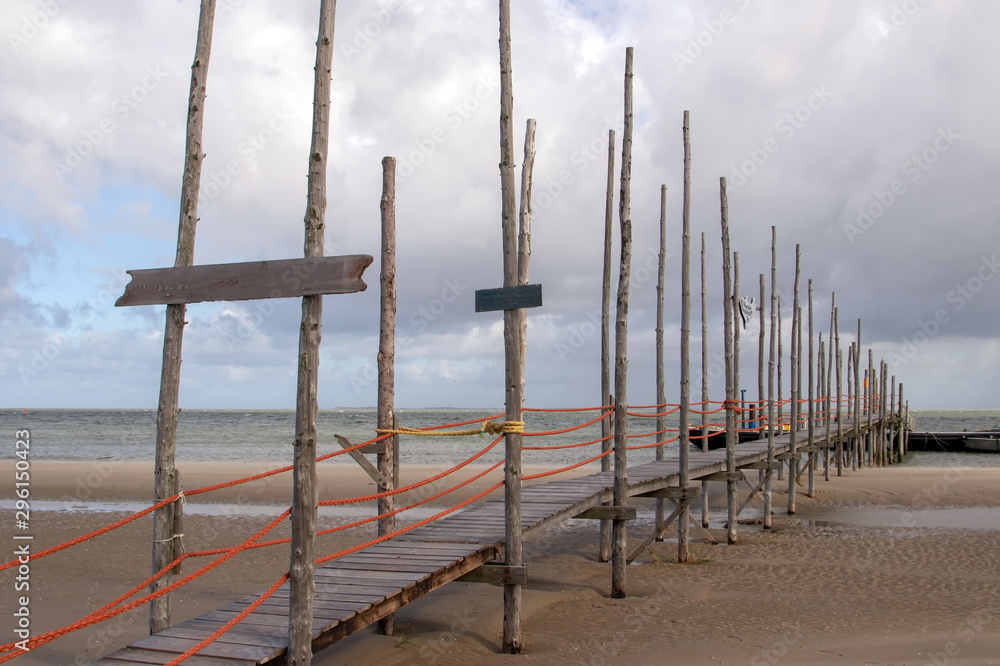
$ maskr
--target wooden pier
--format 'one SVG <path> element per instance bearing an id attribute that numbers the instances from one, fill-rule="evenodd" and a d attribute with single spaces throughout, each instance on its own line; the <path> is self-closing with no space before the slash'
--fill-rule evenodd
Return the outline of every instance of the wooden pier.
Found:
<path id="1" fill-rule="evenodd" d="M 524 583 L 525 568 L 504 566 L 505 515 L 503 498 L 490 500 L 317 568 L 312 634 L 313 651 L 318 651 L 374 623 L 451 581 L 472 579 L 500 584 L 514 580 Z M 227 633 L 184 663 L 195 665 L 283 664 L 288 644 L 288 613 L 289 587 L 287 582 L 273 596 Z M 610 471 L 525 487 L 522 491 L 521 527 L 525 537 L 575 517 L 607 518 L 610 511 L 628 514 L 631 507 L 599 507 L 613 498 L 614 471 Z M 255 594 L 136 642 L 96 662 L 114 666 L 124 664 L 166 664 L 211 635 L 258 598 Z M 666 498 L 679 494 L 680 466 L 677 458 L 629 467 L 627 496 Z M 690 492 L 698 492 L 697 481 L 726 480 L 726 449 L 689 453 Z M 745 480 L 744 470 L 765 468 L 769 464 L 767 439 L 742 443 L 735 450 L 739 481 Z M 836 424 L 816 427 L 811 444 L 799 440 L 795 450 L 807 460 L 810 453 L 837 446 Z M 774 436 L 774 459 L 787 458 L 792 445 L 790 433 Z M 852 441 L 869 429 L 867 414 L 863 414 L 859 432 L 845 424 L 840 438 Z M 898 416 L 886 417 L 885 425 L 897 426 Z M 873 414 L 872 428 L 884 424 Z"/>

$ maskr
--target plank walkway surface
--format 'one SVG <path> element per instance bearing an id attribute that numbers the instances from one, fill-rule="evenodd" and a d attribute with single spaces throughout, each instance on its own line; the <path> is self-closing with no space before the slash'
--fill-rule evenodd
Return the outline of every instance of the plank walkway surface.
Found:
<path id="1" fill-rule="evenodd" d="M 313 630 L 315 652 L 395 612 L 407 604 L 503 555 L 504 535 L 504 506 L 502 498 L 488 501 L 317 568 Z M 283 663 L 287 645 L 289 588 L 287 581 L 273 596 L 232 629 L 185 663 L 193 666 Z M 522 525 L 526 536 L 552 526 L 612 499 L 614 471 L 526 486 L 522 491 Z M 210 635 L 259 597 L 255 594 L 141 640 L 96 662 L 113 666 L 132 664 L 166 664 Z M 679 485 L 679 460 L 671 459 L 628 467 L 628 496 L 635 496 Z M 689 462 L 691 483 L 727 468 L 725 448 L 704 452 L 691 451 Z M 768 460 L 766 439 L 740 443 L 736 450 L 737 469 Z M 828 436 L 826 427 L 815 428 L 814 446 L 834 445 L 836 426 Z M 789 434 L 775 437 L 775 456 L 790 451 Z M 805 453 L 806 431 L 800 431 L 798 449 Z M 853 432 L 846 422 L 842 434 L 846 438 Z"/>

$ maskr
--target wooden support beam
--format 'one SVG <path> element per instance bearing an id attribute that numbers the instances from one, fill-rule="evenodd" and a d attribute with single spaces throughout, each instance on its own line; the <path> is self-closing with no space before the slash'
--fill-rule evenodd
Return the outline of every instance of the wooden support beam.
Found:
<path id="1" fill-rule="evenodd" d="M 573 517 L 579 519 L 616 520 L 635 520 L 637 515 L 637 510 L 635 506 L 595 506 Z"/>
<path id="2" fill-rule="evenodd" d="M 701 495 L 701 488 L 697 487 L 689 487 L 685 488 L 673 487 L 668 487 L 636 495 L 634 497 L 665 499 L 683 501 L 690 501 L 698 499 Z"/>
<path id="3" fill-rule="evenodd" d="M 491 563 L 483 565 L 457 578 L 457 582 L 478 583 L 484 583 L 496 586 L 511 585 L 527 585 L 527 567 L 523 565 L 515 566 Z"/>
<path id="4" fill-rule="evenodd" d="M 349 450 L 348 453 L 369 476 L 382 488 L 389 487 L 390 481 L 358 450 Z M 334 438 L 343 449 L 350 449 L 354 446 L 347 438 L 335 433 Z"/>
<path id="5" fill-rule="evenodd" d="M 666 530 L 681 514 L 683 509 L 688 504 L 682 503 L 664 520 L 662 525 L 655 526 L 650 536 L 626 558 L 626 563 L 629 564 L 635 560 L 643 551 L 647 549 L 652 542 L 662 537 Z"/>
<path id="6" fill-rule="evenodd" d="M 771 462 L 765 460 L 763 461 L 755 462 L 742 465 L 738 468 L 742 470 L 746 469 L 767 470 L 776 471 L 782 467 L 781 463 L 775 461 Z"/>
<path id="7" fill-rule="evenodd" d="M 348 255 L 331 257 L 316 256 L 307 258 L 135 270 L 126 271 L 133 279 L 126 285 L 124 294 L 114 304 L 119 307 L 129 306 L 196 303 L 201 302 L 250 300 L 332 294 L 344 294 L 364 291 L 367 287 L 361 276 L 374 259 L 368 255 Z"/>
<path id="8" fill-rule="evenodd" d="M 723 481 L 735 484 L 745 479 L 744 474 L 740 471 L 732 472 L 724 471 L 716 472 L 699 478 L 705 481 Z"/>

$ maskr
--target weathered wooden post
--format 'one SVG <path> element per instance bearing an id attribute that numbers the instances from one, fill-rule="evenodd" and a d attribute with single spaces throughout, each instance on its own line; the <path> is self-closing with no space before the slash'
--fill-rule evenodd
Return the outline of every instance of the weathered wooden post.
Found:
<path id="1" fill-rule="evenodd" d="M 874 420 L 873 415 L 875 402 L 876 386 L 874 364 L 873 349 L 869 347 L 868 352 L 868 364 L 866 390 L 867 400 L 866 405 L 869 466 L 874 466 L 878 465 L 878 458 L 876 450 L 876 442 L 873 431 Z"/>
<path id="2" fill-rule="evenodd" d="M 734 407 L 736 402 L 736 392 L 734 371 L 733 316 L 733 287 L 731 275 L 727 188 L 726 177 L 721 177 L 720 182 L 720 192 L 723 262 L 724 343 L 725 347 L 726 382 L 726 467 L 727 489 L 727 542 L 734 545 L 737 541 L 738 499 L 738 490 L 736 478 L 735 450 L 737 437 Z"/>
<path id="3" fill-rule="evenodd" d="M 615 131 L 610 128 L 608 138 L 608 163 L 605 217 L 604 256 L 602 290 L 601 387 L 601 405 L 609 404 L 614 402 L 611 392 L 610 338 L 610 302 L 612 259 L 612 235 L 614 214 L 613 203 L 614 199 L 615 153 Z M 609 453 L 612 449 L 613 415 L 609 415 L 601 421 L 602 440 L 601 449 L 605 455 L 601 458 L 601 472 L 611 471 L 611 459 Z M 611 539 L 611 522 L 607 520 L 600 520 L 599 561 L 606 562 L 610 559 Z"/>
<path id="4" fill-rule="evenodd" d="M 701 452 L 708 452 L 709 448 L 708 432 L 708 402 L 709 398 L 708 373 L 708 341 L 707 308 L 706 257 L 706 240 L 705 233 L 701 231 L 701 373 L 702 377 L 701 396 Z M 709 481 L 701 480 L 701 523 L 704 528 L 709 528 L 709 500 Z M 685 182 L 689 182 L 689 174 L 687 168 Z"/>
<path id="5" fill-rule="evenodd" d="M 807 427 L 807 464 L 808 468 L 807 487 L 807 497 L 815 497 L 815 465 L 816 461 L 815 422 L 815 384 L 814 315 L 813 282 L 810 278 L 807 282 L 808 302 L 807 306 L 808 318 L 808 390 L 807 394 L 809 402 L 807 413 L 808 422 Z"/>
<path id="6" fill-rule="evenodd" d="M 679 449 L 679 488 L 678 541 L 677 562 L 686 563 L 689 558 L 689 533 L 690 511 L 689 482 L 690 424 L 690 321 L 691 307 L 690 266 L 691 244 L 690 213 L 690 189 L 689 185 L 690 171 L 690 112 L 685 110 L 683 118 L 685 198 L 682 204 L 681 299 L 680 384 Z"/>
<path id="7" fill-rule="evenodd" d="M 615 410 L 615 424 L 614 455 L 615 459 L 614 506 L 625 507 L 627 500 L 627 339 L 628 305 L 630 281 L 631 246 L 630 191 L 633 118 L 633 48 L 629 46 L 626 50 L 624 107 L 625 112 L 623 137 L 619 213 L 621 232 L 621 256 L 616 314 Z M 617 598 L 626 597 L 627 535 L 627 521 L 618 517 L 612 523 L 612 577 L 611 596 Z"/>
<path id="8" fill-rule="evenodd" d="M 843 418 L 842 396 L 843 392 L 842 379 L 842 351 L 840 346 L 839 329 L 839 312 L 837 308 L 834 308 L 834 346 L 836 358 L 836 407 L 837 443 L 836 447 L 837 465 L 837 473 L 838 477 L 843 476 L 844 461 L 843 434 L 843 430 L 842 426 Z"/>
<path id="9" fill-rule="evenodd" d="M 899 432 L 899 438 L 898 447 L 900 460 L 902 461 L 906 454 L 905 442 L 907 425 L 905 420 L 904 409 L 904 392 L 903 383 L 900 381 L 897 405 L 898 406 Z"/>
<path id="10" fill-rule="evenodd" d="M 765 357 L 765 335 L 766 331 L 765 320 L 765 308 L 764 304 L 766 296 L 765 274 L 759 273 L 759 292 L 758 323 L 759 327 L 758 338 L 758 399 L 757 408 L 754 412 L 759 432 L 763 436 L 766 409 L 765 375 L 764 369 Z"/>
<path id="11" fill-rule="evenodd" d="M 174 266 L 191 266 L 193 262 L 195 231 L 198 219 L 198 206 L 203 156 L 202 144 L 207 72 L 210 60 L 216 2 L 212 0 L 201 0 L 197 40 L 190 85 L 184 167 L 181 194 L 177 247 Z M 175 463 L 175 439 L 179 408 L 179 390 L 183 331 L 185 323 L 186 305 L 182 303 L 167 305 L 163 346 L 161 379 L 156 423 L 157 427 L 154 478 L 154 502 L 159 502 L 179 492 Z M 154 512 L 152 542 L 152 571 L 157 574 L 175 558 L 174 505 L 170 504 Z M 150 634 L 168 629 L 171 623 L 171 603 L 169 594 L 153 600 L 150 605 Z M 150 592 L 156 592 L 170 584 L 169 573 L 150 585 Z"/>
<path id="12" fill-rule="evenodd" d="M 739 431 L 744 428 L 742 409 L 743 405 L 741 389 L 740 363 L 741 349 L 741 331 L 743 324 L 740 303 L 740 271 L 739 252 L 733 252 L 732 261 L 733 280 L 730 306 L 733 311 L 734 320 L 733 339 L 733 376 L 734 388 L 738 406 L 736 412 L 737 445 L 739 442 Z"/>
<path id="13" fill-rule="evenodd" d="M 777 241 L 776 226 L 771 226 L 771 268 L 770 291 L 770 316 L 768 362 L 767 399 L 767 464 L 764 489 L 764 529 L 772 529 L 772 494 L 773 472 L 775 464 L 774 446 L 775 442 L 775 364 L 777 321 L 777 305 L 778 301 L 776 276 L 777 270 Z M 763 300 L 760 305 L 763 309 Z"/>
<path id="14" fill-rule="evenodd" d="M 303 296 L 298 357 L 298 375 L 293 473 L 294 491 L 291 512 L 291 542 L 288 663 L 294 666 L 304 666 L 311 663 L 312 650 L 311 643 L 314 593 L 315 541 L 317 502 L 316 469 L 319 351 L 322 320 L 322 295 Z M 336 0 L 322 0 L 315 63 L 313 125 L 307 186 L 307 208 L 305 216 L 305 257 L 310 258 L 323 256 L 327 194 L 326 190 L 330 132 L 331 78 Z"/>
<path id="15" fill-rule="evenodd" d="M 394 376 L 396 296 L 396 233 L 395 188 L 396 158 L 386 157 L 382 160 L 383 170 L 383 182 L 380 206 L 381 220 L 380 333 L 377 369 L 377 428 L 382 429 L 394 429 Z M 398 463 L 394 456 L 398 434 L 392 434 L 382 442 L 377 457 L 378 472 L 389 482 L 378 487 L 380 492 L 394 489 L 395 468 Z M 377 532 L 380 537 L 396 530 L 396 516 L 392 512 L 394 508 L 394 495 L 378 498 L 378 519 Z M 381 634 L 392 636 L 394 628 L 394 616 L 390 615 L 379 621 L 378 628 Z"/>
<path id="16" fill-rule="evenodd" d="M 656 393 L 656 403 L 662 407 L 657 408 L 656 429 L 662 443 L 667 425 L 664 405 L 666 404 L 664 366 L 664 301 L 666 250 L 666 213 L 667 185 L 661 185 L 659 232 L 659 245 L 657 283 L 656 289 L 657 297 L 657 320 L 655 333 Z M 657 498 L 655 502 L 655 527 L 658 541 L 662 541 L 662 529 L 664 529 L 664 498 Z M 664 460 L 665 447 L 661 442 L 655 449 L 655 460 L 660 461 Z M 680 419 L 686 419 L 685 406 L 682 401 Z M 682 324 L 682 334 L 681 347 L 683 356 L 685 343 Z M 681 442 L 685 438 L 681 432 Z"/>
<path id="17" fill-rule="evenodd" d="M 832 291 L 830 318 L 830 330 L 828 342 L 828 355 L 825 375 L 825 408 L 828 440 L 824 452 L 824 480 L 830 481 L 830 461 L 831 449 L 829 439 L 832 435 L 833 422 L 831 418 L 834 403 L 834 399 L 832 394 L 833 384 L 834 363 L 837 359 L 837 347 L 840 341 L 835 341 L 836 294 Z M 841 448 L 838 440 L 835 451 L 839 452 Z"/>
<path id="18" fill-rule="evenodd" d="M 800 245 L 796 243 L 795 256 L 795 265 L 793 295 L 793 302 L 790 361 L 791 371 L 791 404 L 790 408 L 791 418 L 788 460 L 788 507 L 787 512 L 790 516 L 795 513 L 796 503 L 796 488 L 798 465 L 797 438 L 799 411 L 800 386 L 798 382 L 800 357 L 798 350 L 798 332 L 801 327 L 799 299 L 800 263 Z"/>

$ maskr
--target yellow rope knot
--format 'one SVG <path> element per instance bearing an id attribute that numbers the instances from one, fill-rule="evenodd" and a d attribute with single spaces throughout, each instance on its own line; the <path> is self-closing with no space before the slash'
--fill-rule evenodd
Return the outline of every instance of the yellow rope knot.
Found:
<path id="1" fill-rule="evenodd" d="M 524 433 L 524 421 L 506 421 L 501 424 L 496 423 L 492 421 L 486 421 L 483 425 L 480 433 L 495 435 L 496 434 L 509 434 Z"/>
<path id="2" fill-rule="evenodd" d="M 524 421 L 509 421 L 499 424 L 492 421 L 486 421 L 480 429 L 474 429 L 444 432 L 435 430 L 424 430 L 402 427 L 395 429 L 376 429 L 376 433 L 381 435 L 388 434 L 400 434 L 422 436 L 444 437 L 453 436 L 466 436 L 488 434 L 524 433 Z"/>

